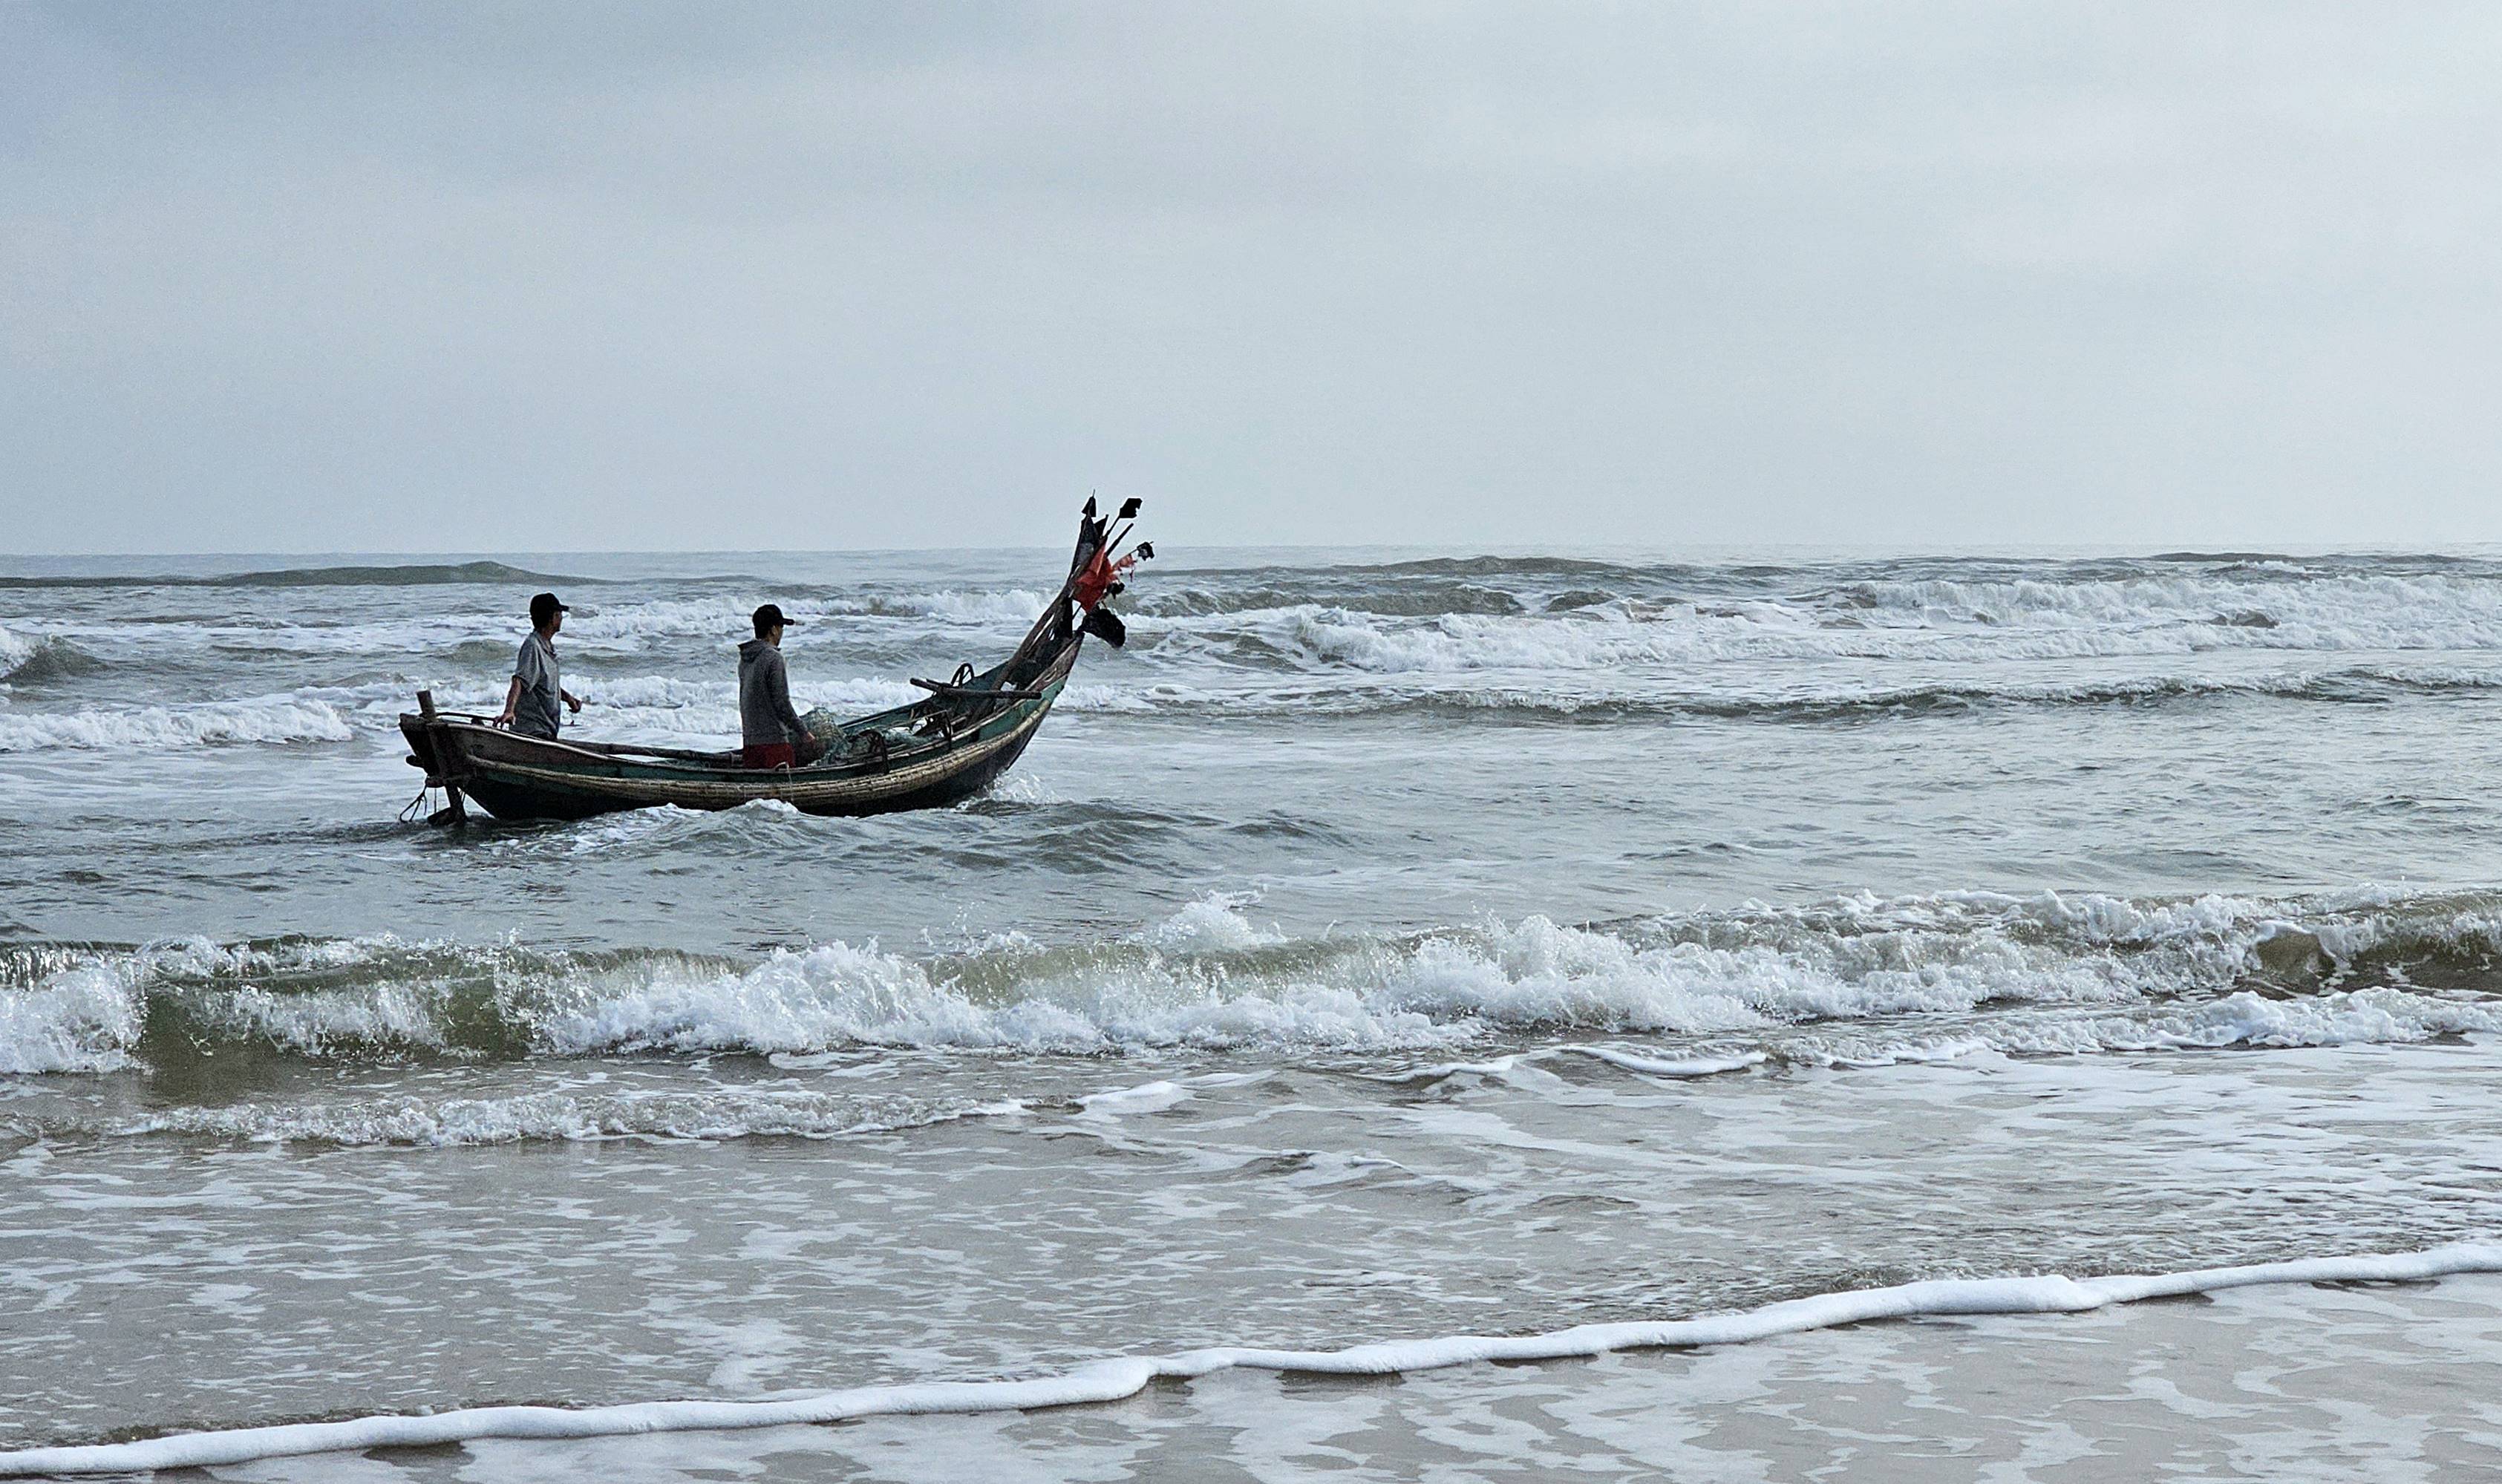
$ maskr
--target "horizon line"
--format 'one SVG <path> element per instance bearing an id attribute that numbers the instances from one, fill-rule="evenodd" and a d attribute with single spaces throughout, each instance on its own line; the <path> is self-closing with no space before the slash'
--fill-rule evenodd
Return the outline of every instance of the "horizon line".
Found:
<path id="1" fill-rule="evenodd" d="M 1680 553 L 1814 553 L 1875 556 L 2055 554 L 2159 556 L 2194 556 L 2223 558 L 2282 556 L 2392 555 L 2435 556 L 2502 550 L 2502 540 L 2473 540 L 2443 544 L 2298 542 L 2270 546 L 2225 543 L 1979 542 L 1914 544 L 1910 543 L 1712 540 L 1684 543 L 1571 543 L 1225 542 L 1184 547 L 1165 553 L 1168 559 L 1196 552 L 1414 552 L 1455 556 L 1580 556 L 1610 552 L 1647 556 Z M 503 560 L 521 557 L 877 556 L 1057 551 L 1053 545 L 906 546 L 864 548 L 710 548 L 376 549 L 69 551 L 0 552 L 0 562 L 55 560 L 233 559 L 394 558 L 411 565 L 436 559 Z"/>

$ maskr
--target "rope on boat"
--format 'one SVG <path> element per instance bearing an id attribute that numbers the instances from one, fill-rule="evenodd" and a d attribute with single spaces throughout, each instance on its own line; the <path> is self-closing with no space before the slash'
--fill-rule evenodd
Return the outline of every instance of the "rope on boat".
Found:
<path id="1" fill-rule="evenodd" d="M 424 819 L 430 823 L 435 810 L 430 807 L 434 791 L 430 784 L 423 782 L 417 794 L 398 816 L 399 822 L 403 824 L 413 824 Z"/>

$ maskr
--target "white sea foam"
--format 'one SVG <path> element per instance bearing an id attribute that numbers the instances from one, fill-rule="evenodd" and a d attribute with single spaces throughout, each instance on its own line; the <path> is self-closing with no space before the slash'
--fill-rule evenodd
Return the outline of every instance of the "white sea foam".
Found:
<path id="1" fill-rule="evenodd" d="M 2502 585 L 2488 568 L 2441 572 L 2314 571 L 2248 564 L 2234 568 L 2149 566 L 2130 575 L 2082 578 L 2053 568 L 2023 578 L 1845 581 L 1824 568 L 1797 568 L 1790 592 L 1728 591 L 1731 576 L 1699 569 L 1671 579 L 1631 569 L 1595 575 L 1560 609 L 1538 578 L 1505 598 L 1477 583 L 1428 585 L 1385 573 L 1374 592 L 1350 591 L 1347 573 L 1261 574 L 1246 585 L 1209 573 L 1200 590 L 1142 588 L 1131 653 L 1220 671 L 1286 667 L 1339 674 L 1573 674 L 1816 659 L 1925 660 L 1964 667 L 1993 661 L 2219 653 L 2502 652 Z M 54 623 L 48 629 L 140 659 L 254 649 L 280 656 L 403 659 L 484 643 L 501 649 L 520 635 L 510 613 L 431 608 L 422 615 L 312 625 L 238 613 L 146 624 Z M 868 587 L 776 597 L 802 624 L 792 637 L 796 679 L 859 637 L 882 646 L 1008 641 L 1048 601 L 1043 589 L 935 588 L 896 591 Z M 756 593 L 656 598 L 611 589 L 578 598 L 563 642 L 594 658 L 709 649 L 726 668 Z M 0 675 L 25 658 L 26 636 L 0 628 Z"/>
<path id="2" fill-rule="evenodd" d="M 1975 662 L 2184 655 L 2232 650 L 2339 652 L 2502 650 L 2502 585 L 2486 577 L 2349 574 L 2325 578 L 2245 572 L 2229 575 L 2153 575 L 2104 581 L 1865 582 L 1788 599 L 1728 598 L 1662 601 L 1622 597 L 1556 612 L 1392 614 L 1314 603 L 1134 618 L 1132 628 L 1147 647 L 1220 660 L 1243 649 L 1315 668 L 1392 673 L 1560 672 L 1728 662 L 1853 658 Z"/>
<path id="3" fill-rule="evenodd" d="M 985 788 L 978 795 L 956 806 L 961 811 L 976 809 L 987 803 L 1029 805 L 1041 805 L 1067 802 L 1065 797 L 1031 771 L 1003 775 Z"/>
<path id="4" fill-rule="evenodd" d="M 1451 1062 L 1421 1066 L 1383 1076 L 1381 1080 L 1408 1083 L 1430 1083 L 1457 1076 L 1499 1077 L 1508 1075 L 1519 1065 L 1537 1059 L 1537 1053 L 1514 1053 L 1478 1061 Z"/>
<path id="5" fill-rule="evenodd" d="M 2324 577 L 2246 568 L 2229 574 L 2166 574 L 2093 581 L 1884 581 L 1851 585 L 1836 593 L 1868 623 L 1893 626 L 1985 625 L 1998 628 L 2086 629 L 2147 634 L 2177 627 L 2194 642 L 2216 647 L 2398 650 L 2423 648 L 2482 649 L 2502 645 L 2502 587 L 2488 578 L 2389 573 L 2350 573 Z"/>
<path id="6" fill-rule="evenodd" d="M 1741 1311 L 1675 1320 L 1626 1320 L 1524 1335 L 1447 1335 L 1368 1343 L 1337 1350 L 1217 1347 L 1166 1356 L 1103 1360 L 1054 1375 L 980 1382 L 902 1383 L 761 1400 L 659 1400 L 597 1407 L 500 1406 L 182 1433 L 128 1442 L 39 1448 L 0 1454 L 0 1475 L 87 1474 L 229 1466 L 265 1459 L 383 1447 L 436 1447 L 490 1438 L 550 1440 L 830 1423 L 880 1415 L 966 1414 L 1105 1402 L 1134 1396 L 1158 1379 L 1192 1380 L 1234 1369 L 1361 1376 L 1392 1375 L 1484 1363 L 1584 1359 L 1633 1349 L 1737 1345 L 1853 1324 L 1930 1317 L 2080 1313 L 2121 1304 L 2266 1284 L 2422 1281 L 2461 1273 L 2502 1271 L 2502 1243 L 2459 1243 L 2411 1253 L 2348 1255 L 2162 1273 L 2072 1278 L 2058 1274 L 1938 1280 L 1821 1294 Z"/>
<path id="7" fill-rule="evenodd" d="M 1278 935 L 1255 928 L 1239 910 L 1257 901 L 1252 894 L 1212 894 L 1200 897 L 1139 935 L 1139 940 L 1164 949 L 1192 950 L 1243 950 L 1283 941 Z"/>
<path id="8" fill-rule="evenodd" d="M 896 621 L 917 621 L 944 628 L 997 631 L 1031 623 L 1049 601 L 1046 592 L 1027 590 L 939 590 L 894 593 L 865 590 L 849 596 L 773 598 L 795 624 L 789 642 L 795 655 L 805 655 L 821 628 L 849 632 Z M 583 605 L 583 613 L 567 620 L 565 639 L 597 650 L 633 650 L 655 639 L 718 639 L 727 649 L 751 634 L 749 620 L 756 598 L 724 596 L 684 599 L 644 599 Z"/>
<path id="9" fill-rule="evenodd" d="M 1669 1058 L 1632 1053 L 1616 1047 L 1592 1045 L 1563 1049 L 1644 1075 L 1682 1079 L 1710 1076 L 1746 1069 L 1763 1063 L 1769 1058 L 1760 1051 L 1745 1051 L 1715 1055 L 1702 1055 Z"/>
<path id="10" fill-rule="evenodd" d="M 2389 988 L 2373 988 L 2290 1001 L 2243 991 L 2211 1002 L 2124 1017 L 2097 1017 L 2071 1025 L 2048 1024 L 1993 1032 L 1988 1038 L 1991 1048 L 2029 1054 L 2220 1048 L 2227 1047 L 2285 1048 L 2413 1042 L 2452 1035 L 2502 1031 L 2502 1009 L 2488 1002 L 2456 1001 Z"/>
<path id="11" fill-rule="evenodd" d="M 1573 716 L 1606 709 L 1778 715 L 1986 704 L 2109 703 L 2212 695 L 2338 696 L 2397 687 L 2502 687 L 2502 582 L 2485 572 L 2282 571 L 2248 564 L 2096 579 L 1838 582 L 1803 567 L 1789 594 L 1657 596 L 1660 582 L 1632 570 L 1588 579 L 1640 589 L 1550 610 L 1541 591 L 1485 612 L 1477 584 L 1450 596 L 1459 611 L 1406 610 L 1405 578 L 1380 578 L 1396 604 L 1282 603 L 1274 573 L 1238 591 L 1223 585 L 1170 612 L 1134 612 L 1131 649 L 1091 665 L 1062 698 L 1068 710 L 1104 713 L 1350 714 L 1418 705 Z M 190 704 L 0 716 L 0 753 L 62 747 L 119 749 L 345 739 L 347 724 L 386 733 L 419 683 L 462 710 L 499 707 L 509 615 L 439 614 L 323 626 L 238 617 L 141 624 L 63 623 L 52 635 L 142 663 L 222 664 L 229 653 L 264 652 L 273 664 L 385 664 L 411 678 L 246 697 L 212 691 Z M 736 734 L 732 645 L 745 631 L 746 597 L 639 598 L 613 592 L 586 599 L 564 634 L 585 658 L 568 678 L 593 703 L 581 720 L 597 733 L 626 738 Z M 977 658 L 1010 637 L 1044 601 L 1040 590 L 952 589 L 891 592 L 868 589 L 785 600 L 804 621 L 793 642 L 797 702 L 850 715 L 919 699 L 889 665 L 930 647 Z M 462 660 L 463 681 L 419 659 L 490 641 L 498 657 Z M 23 633 L 0 628 L 0 678 L 40 651 Z M 602 674 L 627 656 L 651 659 L 654 674 Z M 2283 666 L 2261 674 L 2251 666 L 2275 655 Z M 1314 588 L 1344 581 L 1315 572 Z"/>
<path id="12" fill-rule="evenodd" d="M 718 596 L 687 599 L 632 599 L 580 604 L 581 611 L 567 617 L 562 641 L 588 650 L 633 652 L 655 639 L 715 639 L 725 654 L 753 633 L 749 619 L 756 602 L 741 597 Z M 803 631 L 811 619 L 825 619 L 828 610 L 822 602 L 789 597 L 778 601 Z"/>
<path id="13" fill-rule="evenodd" d="M 898 599 L 886 599 L 879 604 L 879 611 L 928 616 L 963 624 L 985 625 L 1031 623 L 1049 602 L 1049 595 L 1037 590 L 1014 589 L 1001 590 L 946 590 L 914 593 Z"/>
<path id="14" fill-rule="evenodd" d="M 1813 1035 L 1794 1039 L 1781 1048 L 1784 1062 L 1844 1069 L 1871 1069 L 1902 1065 L 1950 1062 L 2011 1049 L 2044 1053 L 2050 1049 L 2047 1045 L 2010 1047 L 2001 1045 L 1997 1038 L 1974 1034 L 1930 1035 L 1916 1032 L 1910 1034 L 1839 1036 Z M 2079 1054 L 2097 1051 L 2144 1049 L 2136 1046 L 2110 1047 L 2086 1035 L 2069 1050 Z"/>
<path id="15" fill-rule="evenodd" d="M 330 742 L 351 741 L 356 733 L 327 702 L 292 696 L 269 696 L 253 699 L 186 706 L 94 709 L 51 713 L 22 711 L 0 713 L 0 754 L 56 749 L 152 749 L 219 744 Z"/>
<path id="16" fill-rule="evenodd" d="M 1190 1090 L 1170 1080 L 1159 1080 L 1138 1086 L 1105 1091 L 1077 1098 L 1082 1116 L 1108 1119 L 1164 1111 L 1179 1105 L 1193 1096 Z"/>

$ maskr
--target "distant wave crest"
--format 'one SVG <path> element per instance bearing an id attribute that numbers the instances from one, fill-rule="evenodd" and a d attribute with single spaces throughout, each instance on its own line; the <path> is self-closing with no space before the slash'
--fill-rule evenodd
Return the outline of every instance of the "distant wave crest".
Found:
<path id="1" fill-rule="evenodd" d="M 352 565 L 275 569 L 216 575 L 135 574 L 0 575 L 0 589 L 220 588 L 387 587 L 477 584 L 519 584 L 588 583 L 595 580 L 541 573 L 491 560 L 476 560 L 463 563 Z"/>

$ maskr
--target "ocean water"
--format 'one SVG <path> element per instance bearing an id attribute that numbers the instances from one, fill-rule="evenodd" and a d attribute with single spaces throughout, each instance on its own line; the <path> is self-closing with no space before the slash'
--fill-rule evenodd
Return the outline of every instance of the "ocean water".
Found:
<path id="1" fill-rule="evenodd" d="M 845 822 L 766 806 L 447 829 L 401 821 L 419 787 L 394 725 L 421 685 L 455 709 L 497 704 L 529 592 L 552 585 L 575 606 L 558 645 L 591 737 L 727 743 L 745 611 L 780 602 L 797 702 L 868 711 L 1012 646 L 1063 568 L 1061 554 L 0 560 L 0 1451 L 339 1421 L 318 1456 L 278 1435 L 187 1457 L 226 1478 L 1169 1477 L 1797 1477 L 1835 1466 L 1904 1478 L 2134 1476 L 2165 1466 L 2257 1477 L 2444 1477 L 2502 1466 L 2502 1285 L 2466 1274 L 2502 1265 L 2502 554 L 1910 557 L 1169 551 L 1122 598 L 1129 648 L 1091 647 L 1037 743 L 990 794 L 949 810 Z M 2428 1268 L 2285 1268 L 2184 1309 L 2040 1284 L 2417 1252 Z M 821 1425 L 643 1433 L 685 1402 L 791 1404 Z M 1807 1317 L 1620 1353 L 1624 1327 L 1751 1313 Z M 1580 1334 L 1496 1364 L 1463 1338 Z M 538 1406 L 502 1438 L 463 1409 Z M 0 1452 L 0 1471 L 113 1457 Z"/>

